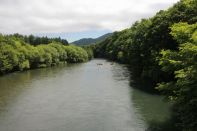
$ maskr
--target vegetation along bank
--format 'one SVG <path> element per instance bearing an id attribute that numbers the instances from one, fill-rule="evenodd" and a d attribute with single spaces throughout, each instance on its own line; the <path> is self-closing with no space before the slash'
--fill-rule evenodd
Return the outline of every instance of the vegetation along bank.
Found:
<path id="1" fill-rule="evenodd" d="M 88 59 L 93 57 L 87 55 L 91 53 L 89 53 L 84 49 L 83 48 L 72 45 L 67 45 L 69 44 L 64 41 L 66 40 L 56 39 L 49 39 L 45 37 L 41 38 L 37 37 L 33 37 L 34 39 L 33 38 L 32 40 L 32 36 L 27 37 L 20 35 L 17 34 L 13 35 L 0 35 L 0 75 L 15 71 L 20 71 L 29 69 L 54 66 L 60 63 L 75 63 L 84 62 L 88 60 Z M 37 40 L 37 44 L 35 44 L 36 42 Z M 45 44 L 41 44 L 41 42 L 43 43 Z"/>

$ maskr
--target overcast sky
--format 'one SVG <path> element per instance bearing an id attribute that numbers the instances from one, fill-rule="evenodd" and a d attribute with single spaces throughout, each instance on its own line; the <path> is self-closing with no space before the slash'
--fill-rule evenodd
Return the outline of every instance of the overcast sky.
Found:
<path id="1" fill-rule="evenodd" d="M 55 37 L 60 36 L 69 40 L 70 41 L 85 37 L 96 37 L 106 33 L 123 29 L 131 26 L 136 20 L 140 20 L 142 18 L 147 18 L 153 16 L 157 12 L 162 9 L 166 9 L 171 6 L 179 0 L 0 0 L 0 32 L 5 34 L 16 33 L 26 34 L 47 35 L 51 37 Z"/>

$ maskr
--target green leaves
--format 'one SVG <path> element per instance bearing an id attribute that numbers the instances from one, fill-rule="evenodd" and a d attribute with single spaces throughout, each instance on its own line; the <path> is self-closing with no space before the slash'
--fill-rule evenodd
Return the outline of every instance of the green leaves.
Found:
<path id="1" fill-rule="evenodd" d="M 88 54 L 85 50 L 80 47 L 79 47 L 72 45 L 70 46 L 65 46 L 64 48 L 67 53 L 68 56 L 67 61 L 71 63 L 73 63 L 84 62 L 88 60 Z"/>
<path id="2" fill-rule="evenodd" d="M 161 53 L 162 56 L 159 63 L 164 71 L 169 71 L 169 70 L 174 72 L 174 80 L 170 82 L 158 84 L 158 85 L 157 89 L 162 90 L 170 99 L 171 100 L 175 100 L 179 106 L 177 106 L 176 110 L 181 110 L 181 114 L 178 114 L 182 125 L 183 125 L 185 129 L 190 130 L 194 130 L 197 126 L 197 115 L 195 112 L 197 108 L 196 104 L 187 104 L 197 99 L 197 48 L 196 39 L 195 41 L 196 35 L 197 23 L 195 24 L 190 25 L 186 23 L 177 23 L 172 26 L 172 30 L 171 34 L 173 35 L 174 39 L 178 41 L 180 44 L 179 50 L 178 51 L 162 50 Z M 193 118 L 189 117 L 189 116 L 193 115 L 196 114 Z"/>
<path id="3" fill-rule="evenodd" d="M 72 46 L 66 46 L 60 43 L 56 42 L 51 43 L 47 45 L 43 45 L 33 46 L 26 43 L 21 39 L 16 38 L 11 36 L 6 36 L 0 35 L 0 74 L 3 74 L 9 72 L 18 70 L 20 71 L 32 68 L 36 68 L 52 66 L 56 65 L 61 62 L 76 62 L 74 63 L 80 62 L 84 62 L 88 60 L 88 55 L 86 51 L 80 47 Z"/>
<path id="4" fill-rule="evenodd" d="M 170 33 L 176 41 L 180 43 L 181 44 L 188 42 L 196 41 L 197 33 L 196 34 L 197 30 L 196 32 L 197 28 L 197 22 L 196 24 L 190 25 L 187 23 L 181 23 L 183 22 L 175 24 L 171 27 L 172 32 Z"/>
<path id="5" fill-rule="evenodd" d="M 194 44 L 197 44 L 197 30 L 193 33 L 192 37 L 192 41 L 193 39 Z"/>

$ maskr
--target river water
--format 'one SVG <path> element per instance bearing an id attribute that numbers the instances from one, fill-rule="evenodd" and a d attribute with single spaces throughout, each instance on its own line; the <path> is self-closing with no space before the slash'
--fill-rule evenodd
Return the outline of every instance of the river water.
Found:
<path id="1" fill-rule="evenodd" d="M 130 74 L 126 66 L 100 59 L 96 59 L 86 63 L 67 65 L 50 68 L 39 69 L 13 73 L 0 77 L 0 131 L 144 131 L 149 128 L 151 123 L 165 121 L 169 116 L 169 105 L 163 101 L 161 96 L 149 94 L 135 88 L 130 85 Z M 104 65 L 98 65 L 98 63 L 102 63 Z"/>

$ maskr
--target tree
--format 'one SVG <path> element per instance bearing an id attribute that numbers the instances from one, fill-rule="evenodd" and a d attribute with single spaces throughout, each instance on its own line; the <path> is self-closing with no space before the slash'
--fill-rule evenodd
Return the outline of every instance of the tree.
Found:
<path id="1" fill-rule="evenodd" d="M 174 78 L 173 80 L 166 83 L 160 83 L 157 88 L 158 89 L 162 91 L 167 95 L 169 99 L 175 101 L 176 105 L 174 109 L 176 117 L 178 118 L 178 122 L 181 127 L 186 130 L 196 131 L 194 130 L 197 129 L 197 112 L 196 114 L 197 106 L 197 40 L 196 42 L 197 34 L 197 23 L 192 25 L 190 25 L 186 23 L 179 23 L 173 25 L 171 34 L 176 41 L 180 43 L 179 50 L 177 51 L 165 50 L 161 51 L 160 65 L 161 65 L 163 70 L 167 72 L 173 72 L 174 74 Z"/>

